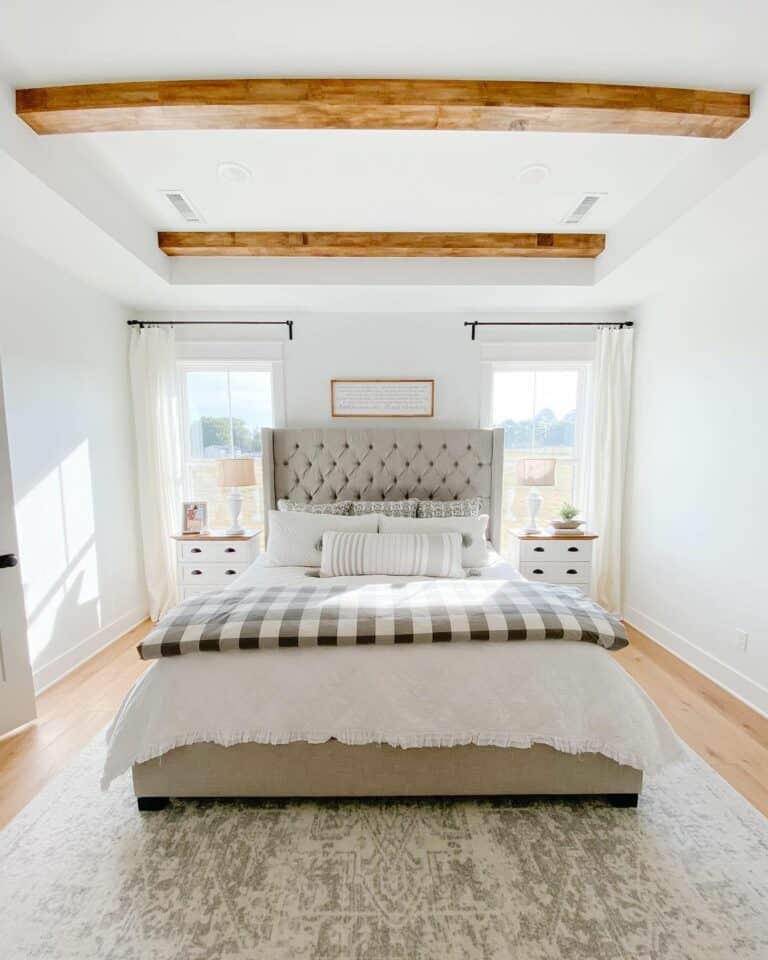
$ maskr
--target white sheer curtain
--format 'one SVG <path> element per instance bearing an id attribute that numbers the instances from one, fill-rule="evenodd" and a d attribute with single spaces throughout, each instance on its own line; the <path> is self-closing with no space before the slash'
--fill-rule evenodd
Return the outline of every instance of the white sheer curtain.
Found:
<path id="1" fill-rule="evenodd" d="M 173 328 L 149 327 L 131 329 L 129 360 L 137 449 L 138 483 L 144 558 L 150 615 L 154 621 L 177 602 L 174 543 L 170 537 L 179 530 L 181 506 L 183 497 L 180 432 L 177 406 L 175 338 Z"/>
<path id="2" fill-rule="evenodd" d="M 589 462 L 588 516 L 590 525 L 599 535 L 594 563 L 596 600 L 612 612 L 621 613 L 623 499 L 627 456 L 631 388 L 633 338 L 633 328 L 602 327 L 598 329 L 593 368 L 591 434 L 592 439 Z"/>

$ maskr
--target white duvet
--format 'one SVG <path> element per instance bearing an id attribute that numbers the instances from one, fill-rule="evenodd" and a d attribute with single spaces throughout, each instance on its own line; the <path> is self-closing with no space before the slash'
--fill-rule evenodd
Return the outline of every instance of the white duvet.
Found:
<path id="1" fill-rule="evenodd" d="M 569 753 L 599 753 L 650 774 L 684 755 L 678 739 L 653 703 L 606 651 L 591 643 L 562 641 L 528 641 L 504 643 L 467 643 L 402 646 L 329 647 L 191 654 L 155 661 L 128 694 L 107 733 L 108 751 L 102 784 L 104 788 L 132 765 L 161 755 L 174 747 L 208 741 L 226 746 L 244 742 L 279 744 L 298 740 L 316 743 L 333 738 L 348 744 L 384 743 L 406 748 L 471 744 L 527 748 L 539 742 Z M 260 557 L 230 588 L 306 582 L 306 568 L 270 567 Z M 496 555 L 479 573 L 490 579 L 518 579 L 518 573 Z M 397 582 L 398 577 L 352 577 L 338 582 Z"/>

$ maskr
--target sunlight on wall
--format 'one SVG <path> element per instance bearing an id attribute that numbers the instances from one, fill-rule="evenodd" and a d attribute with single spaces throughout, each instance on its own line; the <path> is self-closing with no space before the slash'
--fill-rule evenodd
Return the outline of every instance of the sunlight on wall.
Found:
<path id="1" fill-rule="evenodd" d="M 100 628 L 101 620 L 98 562 L 95 540 L 93 492 L 88 441 L 84 440 L 17 503 L 16 510 L 21 566 L 28 620 L 30 655 L 35 669 L 56 655 L 54 644 L 60 630 L 65 630 L 73 614 L 81 618 L 85 615 L 92 633 Z"/>

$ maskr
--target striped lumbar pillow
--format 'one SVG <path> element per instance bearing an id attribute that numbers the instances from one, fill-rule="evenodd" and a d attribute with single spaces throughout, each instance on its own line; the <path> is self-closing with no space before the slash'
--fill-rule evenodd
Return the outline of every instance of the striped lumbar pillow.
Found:
<path id="1" fill-rule="evenodd" d="M 327 531 L 323 533 L 320 575 L 324 577 L 374 575 L 443 577 L 463 578 L 461 534 L 454 532 L 427 534 L 375 534 Z"/>

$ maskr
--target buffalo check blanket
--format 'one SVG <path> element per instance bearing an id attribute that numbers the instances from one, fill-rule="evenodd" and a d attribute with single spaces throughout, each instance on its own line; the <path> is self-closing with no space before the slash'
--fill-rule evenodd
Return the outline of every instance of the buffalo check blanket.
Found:
<path id="1" fill-rule="evenodd" d="M 628 645 L 623 624 L 575 588 L 533 583 L 474 579 L 465 581 L 423 581 L 400 584 L 325 584 L 225 590 L 193 596 L 165 615 L 138 646 L 141 659 L 154 659 L 190 653 L 311 646 L 559 639 L 589 641 L 614 651 Z"/>

